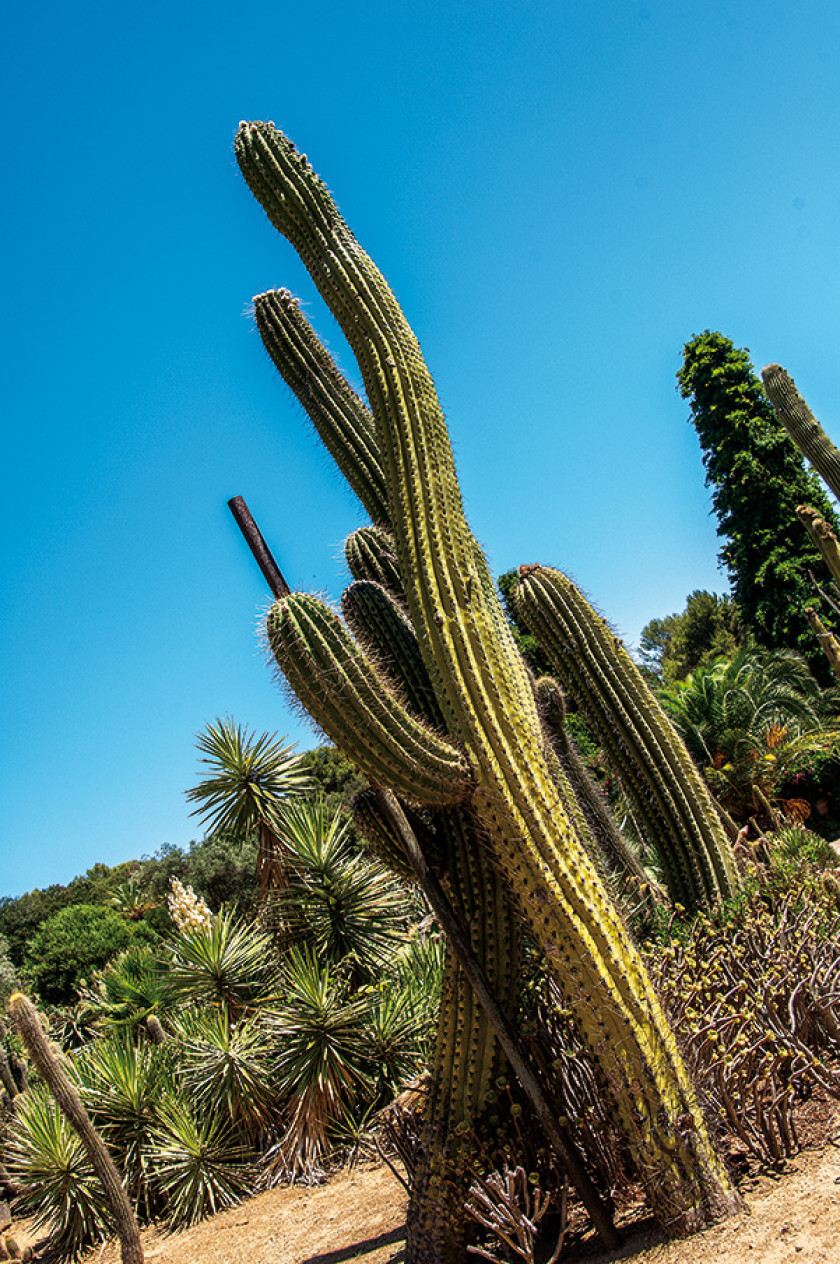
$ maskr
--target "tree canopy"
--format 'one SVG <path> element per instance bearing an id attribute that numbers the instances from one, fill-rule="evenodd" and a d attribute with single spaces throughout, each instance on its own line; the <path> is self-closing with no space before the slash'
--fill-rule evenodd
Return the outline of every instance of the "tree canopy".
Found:
<path id="1" fill-rule="evenodd" d="M 667 684 L 682 680 L 699 668 L 707 666 L 720 657 L 730 657 L 747 643 L 746 629 L 738 605 L 727 595 L 722 596 L 696 589 L 686 598 L 686 607 L 682 612 L 651 620 L 642 631 L 639 646 L 642 665 Z"/>

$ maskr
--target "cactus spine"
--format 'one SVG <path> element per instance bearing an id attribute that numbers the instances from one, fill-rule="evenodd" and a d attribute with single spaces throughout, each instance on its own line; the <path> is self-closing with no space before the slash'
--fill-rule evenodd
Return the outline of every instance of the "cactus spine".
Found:
<path id="1" fill-rule="evenodd" d="M 444 418 L 417 342 L 385 280 L 349 232 L 327 190 L 287 139 L 267 123 L 242 124 L 235 145 L 244 176 L 276 227 L 291 241 L 341 326 L 357 358 L 373 416 L 388 495 L 391 522 L 411 619 L 451 737 L 461 745 L 472 776 L 471 807 L 480 821 L 495 860 L 569 1004 L 600 1068 L 654 1211 L 669 1234 L 685 1233 L 736 1207 L 738 1202 L 708 1137 L 691 1084 L 641 960 L 610 897 L 572 829 L 543 754 L 543 737 L 529 681 L 466 523 Z"/>
<path id="2" fill-rule="evenodd" d="M 791 376 L 779 364 L 770 364 L 763 369 L 761 374 L 765 388 L 778 418 L 800 451 L 824 480 L 836 498 L 840 499 L 840 451 L 828 437 L 797 389 Z"/>

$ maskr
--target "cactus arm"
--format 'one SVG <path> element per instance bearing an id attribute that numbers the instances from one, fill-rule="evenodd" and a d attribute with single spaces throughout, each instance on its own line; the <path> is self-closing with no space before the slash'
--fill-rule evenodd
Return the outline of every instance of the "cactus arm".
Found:
<path id="1" fill-rule="evenodd" d="M 377 582 L 400 604 L 405 604 L 405 595 L 393 538 L 388 532 L 374 526 L 360 528 L 351 534 L 345 542 L 345 557 L 353 580 Z"/>
<path id="2" fill-rule="evenodd" d="M 683 743 L 625 649 L 571 582 L 558 572 L 542 567 L 522 567 L 515 597 L 517 609 L 590 720 L 605 748 L 616 755 L 617 767 L 637 773 L 624 784 L 628 794 L 633 794 L 638 815 L 650 823 L 651 841 L 656 844 L 672 880 L 682 881 L 690 906 L 732 896 L 738 888 L 738 877 L 731 851 L 706 788 Z M 658 834 L 650 812 L 650 802 L 657 802 Z"/>
<path id="3" fill-rule="evenodd" d="M 235 148 L 244 175 L 276 226 L 291 241 L 343 329 L 358 360 L 376 426 L 409 610 L 451 734 L 463 744 L 477 782 L 472 802 L 496 859 L 599 1065 L 654 1210 L 670 1234 L 689 1232 L 739 1204 L 713 1149 L 673 1037 L 638 954 L 613 903 L 570 826 L 543 754 L 543 740 L 526 670 L 486 588 L 463 510 L 444 419 L 417 342 L 380 273 L 354 240 L 323 185 L 285 139 L 268 124 L 242 124 Z"/>
<path id="4" fill-rule="evenodd" d="M 840 680 L 840 641 L 825 627 L 814 608 L 806 607 L 804 612 L 813 633 L 835 676 Z"/>
<path id="5" fill-rule="evenodd" d="M 386 590 L 376 583 L 357 580 L 346 589 L 342 598 L 342 611 L 346 621 L 357 640 L 371 650 L 381 665 L 384 673 L 394 679 L 411 709 L 438 729 L 444 729 L 445 722 L 433 686 L 426 669 L 412 625 Z"/>
<path id="6" fill-rule="evenodd" d="M 828 523 L 815 509 L 806 505 L 801 505 L 797 507 L 797 516 L 821 554 L 836 583 L 840 585 L 840 542 Z"/>
<path id="7" fill-rule="evenodd" d="M 319 436 L 374 522 L 387 527 L 390 519 L 385 484 L 379 456 L 373 419 L 366 405 L 350 386 L 300 310 L 299 301 L 284 289 L 259 294 L 253 300 L 256 323 L 264 345 L 276 367 L 307 413 Z"/>
<path id="8" fill-rule="evenodd" d="M 78 1093 L 60 1059 L 51 1048 L 35 1006 L 20 992 L 12 995 L 8 1003 L 11 1019 L 31 1058 L 58 1105 L 78 1135 L 101 1184 L 115 1223 L 120 1240 L 122 1264 L 143 1264 L 144 1256 L 137 1220 L 119 1173 L 99 1134 L 94 1127 Z"/>
<path id="9" fill-rule="evenodd" d="M 797 447 L 823 479 L 836 498 L 840 499 L 840 451 L 829 438 L 798 391 L 791 376 L 779 364 L 769 364 L 761 372 L 765 388 L 778 418 Z"/>
<path id="10" fill-rule="evenodd" d="M 446 738 L 408 712 L 400 699 L 391 691 L 366 655 L 356 646 L 338 618 L 325 604 L 309 594 L 294 593 L 272 605 L 268 618 L 268 639 L 279 666 L 301 702 L 328 736 L 342 749 L 351 751 L 361 770 L 372 780 L 383 780 L 409 798 L 432 804 L 454 803 L 466 796 L 472 785 L 463 753 Z"/>
<path id="11" fill-rule="evenodd" d="M 662 892 L 646 873 L 638 857 L 621 834 L 603 797 L 590 776 L 578 751 L 565 726 L 566 708 L 562 688 L 553 677 L 541 677 L 535 683 L 535 695 L 546 732 L 594 839 L 611 873 L 625 881 L 629 879 L 636 892 L 644 891 L 654 903 L 662 903 L 664 897 Z"/>

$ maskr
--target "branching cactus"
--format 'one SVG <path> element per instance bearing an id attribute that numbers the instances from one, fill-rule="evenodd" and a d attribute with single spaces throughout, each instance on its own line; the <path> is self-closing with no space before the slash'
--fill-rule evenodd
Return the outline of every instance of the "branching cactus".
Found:
<path id="1" fill-rule="evenodd" d="M 690 909 L 731 897 L 739 887 L 738 875 L 730 847 L 706 787 L 682 741 L 621 642 L 568 578 L 548 567 L 522 566 L 514 596 L 516 609 L 588 721 L 614 767 L 651 844 L 657 849 L 671 897 Z"/>
<path id="2" fill-rule="evenodd" d="M 829 438 L 798 391 L 791 376 L 779 364 L 770 364 L 763 369 L 761 373 L 765 388 L 778 418 L 798 448 L 827 484 L 835 497 L 840 498 L 840 451 Z"/>
<path id="3" fill-rule="evenodd" d="M 269 615 L 269 639 L 292 686 L 332 738 L 368 775 L 420 803 L 468 805 L 484 834 L 485 844 L 559 985 L 598 1064 L 653 1210 L 669 1234 L 686 1233 L 737 1207 L 738 1199 L 712 1146 L 675 1041 L 622 919 L 572 827 L 547 762 L 532 688 L 464 515 L 446 425 L 419 345 L 381 274 L 350 233 L 326 188 L 286 138 L 268 123 L 242 124 L 236 139 L 236 154 L 246 179 L 276 227 L 291 241 L 346 335 L 361 369 L 387 492 L 389 519 L 409 614 L 445 725 L 441 733 L 420 724 L 326 607 L 298 593 L 279 599 Z"/>

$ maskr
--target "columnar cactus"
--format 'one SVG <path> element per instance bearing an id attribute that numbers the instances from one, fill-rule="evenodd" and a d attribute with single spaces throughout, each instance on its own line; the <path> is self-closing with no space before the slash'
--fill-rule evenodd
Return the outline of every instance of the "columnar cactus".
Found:
<path id="1" fill-rule="evenodd" d="M 836 678 L 840 681 L 840 642 L 835 635 L 825 627 L 815 609 L 807 606 L 804 613 L 821 649 L 825 656 Z"/>
<path id="2" fill-rule="evenodd" d="M 466 523 L 446 426 L 421 350 L 384 278 L 350 233 L 327 190 L 289 141 L 269 123 L 242 124 L 235 147 L 243 174 L 277 228 L 292 242 L 345 333 L 361 369 L 387 490 L 389 518 L 409 613 L 447 731 L 413 728 L 407 709 L 377 681 L 368 661 L 328 611 L 298 594 L 280 599 L 269 614 L 269 636 L 277 657 L 305 705 L 329 712 L 337 743 L 369 774 L 410 798 L 436 804 L 469 802 L 496 865 L 567 1000 L 598 1064 L 654 1211 L 669 1234 L 685 1233 L 736 1207 L 738 1201 L 711 1144 L 677 1046 L 624 923 L 571 825 L 544 753 L 543 737 L 532 686 L 489 580 L 489 572 Z"/>
<path id="3" fill-rule="evenodd" d="M 25 1045 L 31 1059 L 58 1105 L 78 1135 L 103 1189 L 121 1244 L 121 1258 L 124 1264 L 143 1264 L 144 1256 L 138 1224 L 121 1177 L 101 1137 L 94 1127 L 75 1086 L 60 1057 L 51 1046 L 36 1009 L 29 999 L 21 993 L 15 993 L 9 1000 L 9 1012 L 16 1031 Z"/>
<path id="4" fill-rule="evenodd" d="M 566 703 L 562 688 L 555 677 L 541 677 L 535 683 L 535 694 L 544 728 L 589 829 L 609 872 L 631 900 L 651 906 L 664 902 L 663 892 L 645 871 L 640 861 L 620 832 L 609 808 L 600 791 L 593 781 L 572 739 L 566 729 Z"/>
<path id="5" fill-rule="evenodd" d="M 828 522 L 811 506 L 799 505 L 796 510 L 798 518 L 819 550 L 835 582 L 840 586 L 840 542 Z"/>
<path id="6" fill-rule="evenodd" d="M 513 599 L 518 613 L 530 630 L 607 753 L 649 841 L 657 850 L 671 896 L 689 909 L 733 896 L 739 885 L 732 852 L 708 792 L 686 748 L 623 645 L 568 578 L 549 567 L 522 566 Z"/>
<path id="7" fill-rule="evenodd" d="M 835 497 L 840 498 L 840 451 L 828 437 L 797 389 L 791 376 L 779 364 L 770 364 L 763 369 L 761 373 L 765 388 L 778 418 L 798 448 L 825 481 Z"/>

